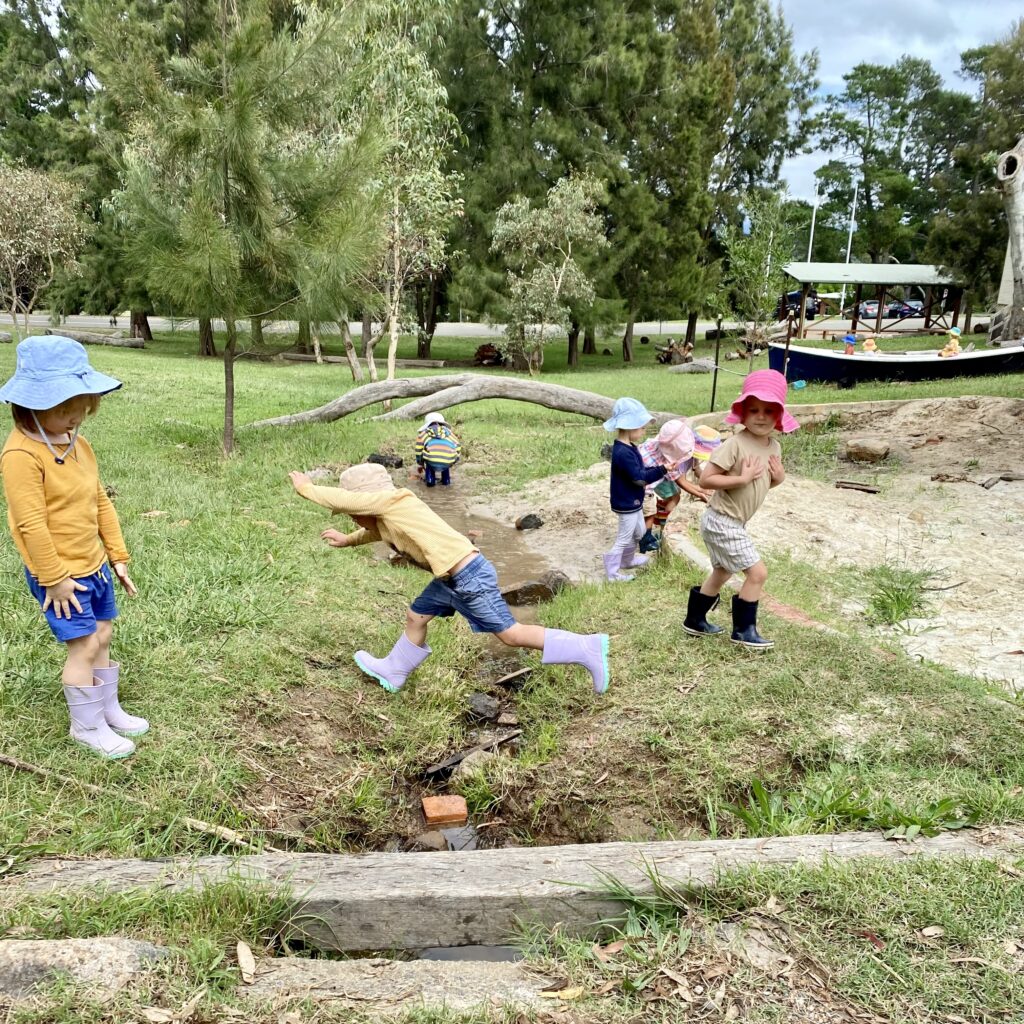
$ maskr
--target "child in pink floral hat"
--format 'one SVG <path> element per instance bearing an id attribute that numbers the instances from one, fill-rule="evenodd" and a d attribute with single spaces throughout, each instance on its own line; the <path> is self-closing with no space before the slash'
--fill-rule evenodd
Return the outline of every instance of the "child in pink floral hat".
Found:
<path id="1" fill-rule="evenodd" d="M 743 424 L 741 429 L 717 448 L 701 475 L 701 486 L 714 493 L 699 525 L 712 565 L 712 572 L 700 587 L 691 588 L 683 630 L 693 636 L 712 636 L 724 631 L 706 620 L 706 616 L 718 603 L 720 590 L 734 573 L 743 572 L 745 580 L 738 594 L 732 598 L 733 629 L 730 641 L 751 649 L 766 650 L 775 645 L 757 632 L 757 608 L 768 572 L 745 527 L 771 490 L 786 479 L 776 432 L 790 433 L 800 425 L 785 409 L 787 383 L 783 374 L 773 370 L 758 370 L 745 377 L 740 397 L 733 403 L 725 422 Z"/>
<path id="2" fill-rule="evenodd" d="M 659 548 L 660 537 L 668 518 L 681 499 L 682 491 L 704 502 L 710 500 L 711 494 L 688 480 L 687 476 L 694 464 L 695 435 L 688 423 L 681 419 L 673 419 L 664 424 L 656 436 L 641 443 L 638 447 L 645 467 L 663 466 L 666 470 L 665 478 L 647 486 L 648 491 L 653 493 L 657 500 L 655 514 L 645 518 L 646 533 L 640 544 L 641 551 Z"/>

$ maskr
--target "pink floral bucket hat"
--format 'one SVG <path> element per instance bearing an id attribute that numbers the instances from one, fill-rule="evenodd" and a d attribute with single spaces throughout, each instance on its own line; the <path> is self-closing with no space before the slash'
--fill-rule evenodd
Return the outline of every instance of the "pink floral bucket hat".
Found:
<path id="1" fill-rule="evenodd" d="M 660 429 L 657 436 L 658 447 L 667 461 L 674 465 L 687 460 L 693 456 L 695 440 L 693 431 L 687 423 L 680 419 L 667 421 Z"/>
<path id="2" fill-rule="evenodd" d="M 732 403 L 731 412 L 724 418 L 727 423 L 742 423 L 744 402 L 750 396 L 779 406 L 780 411 L 776 421 L 776 428 L 787 434 L 799 429 L 799 423 L 785 408 L 785 404 L 788 386 L 785 377 L 777 371 L 769 369 L 753 371 L 744 379 L 740 396 Z"/>

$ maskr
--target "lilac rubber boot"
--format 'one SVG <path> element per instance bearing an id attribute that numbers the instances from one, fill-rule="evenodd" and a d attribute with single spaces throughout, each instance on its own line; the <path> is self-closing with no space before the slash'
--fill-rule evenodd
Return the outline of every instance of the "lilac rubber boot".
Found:
<path id="1" fill-rule="evenodd" d="M 561 630 L 549 628 L 545 630 L 542 664 L 578 664 L 586 668 L 592 677 L 594 693 L 603 694 L 608 688 L 610 677 L 608 661 L 609 639 L 607 634 L 583 635 Z"/>
<path id="2" fill-rule="evenodd" d="M 120 706 L 118 696 L 119 664 L 111 663 L 108 668 L 94 668 L 93 674 L 98 683 L 94 688 L 103 695 L 105 720 L 111 729 L 123 736 L 139 736 L 148 732 L 149 724 L 145 719 L 127 714 Z"/>
<path id="3" fill-rule="evenodd" d="M 130 756 L 135 750 L 135 746 L 130 740 L 119 736 L 111 730 L 104 716 L 104 699 L 99 686 L 78 687 L 65 685 L 63 689 L 71 717 L 70 735 L 73 740 L 107 759 L 120 759 Z"/>
<path id="4" fill-rule="evenodd" d="M 626 574 L 621 571 L 622 563 L 622 557 L 617 551 L 604 554 L 603 559 L 607 580 L 611 582 L 625 582 L 633 580 L 633 576 Z"/>
<path id="5" fill-rule="evenodd" d="M 428 645 L 419 647 L 412 643 L 403 632 L 390 653 L 384 658 L 377 658 L 364 651 L 357 651 L 354 656 L 355 661 L 362 671 L 376 679 L 383 688 L 393 693 L 398 692 L 405 682 L 408 675 L 418 667 L 432 652 Z"/>
<path id="6" fill-rule="evenodd" d="M 629 569 L 642 567 L 648 564 L 650 560 L 649 556 L 637 552 L 636 546 L 627 548 L 622 557 L 621 563 L 621 567 L 625 569 Z"/>

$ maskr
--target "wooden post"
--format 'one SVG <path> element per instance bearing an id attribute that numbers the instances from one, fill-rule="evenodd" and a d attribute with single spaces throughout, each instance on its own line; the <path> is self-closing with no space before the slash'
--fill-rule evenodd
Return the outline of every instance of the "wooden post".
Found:
<path id="1" fill-rule="evenodd" d="M 855 289 L 854 303 L 852 312 L 851 333 L 856 333 L 862 294 L 862 284 L 858 283 Z"/>
<path id="2" fill-rule="evenodd" d="M 876 334 L 881 332 L 884 309 L 885 296 L 886 286 L 880 285 L 877 290 L 877 295 L 878 307 L 875 326 L 874 330 Z"/>
<path id="3" fill-rule="evenodd" d="M 954 289 L 952 322 L 951 327 L 957 327 L 963 298 L 963 288 Z"/>
<path id="4" fill-rule="evenodd" d="M 711 402 L 709 412 L 714 412 L 717 383 L 718 369 L 721 345 L 722 325 L 722 316 L 717 317 L 717 325 L 715 343 L 715 351 L 713 375 L 712 385 Z"/>
<path id="5" fill-rule="evenodd" d="M 926 330 L 930 329 L 932 322 L 932 307 L 934 299 L 934 291 L 933 286 L 929 285 L 926 292 L 925 309 L 924 313 L 925 317 L 925 322 L 924 326 Z"/>
<path id="6" fill-rule="evenodd" d="M 804 336 L 806 315 L 806 308 L 808 295 L 811 283 L 807 282 L 802 286 L 797 335 L 798 340 L 803 340 Z M 787 333 L 787 343 L 788 341 L 788 331 Z"/>

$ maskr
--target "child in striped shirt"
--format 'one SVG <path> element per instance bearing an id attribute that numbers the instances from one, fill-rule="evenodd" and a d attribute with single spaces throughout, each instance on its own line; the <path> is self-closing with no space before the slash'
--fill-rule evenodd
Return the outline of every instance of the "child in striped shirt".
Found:
<path id="1" fill-rule="evenodd" d="M 451 469 L 460 459 L 460 444 L 442 414 L 435 412 L 427 415 L 416 437 L 416 463 L 422 469 L 426 486 L 434 488 L 439 473 L 441 486 L 449 486 L 451 482 L 450 473 Z"/>

